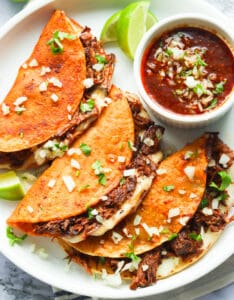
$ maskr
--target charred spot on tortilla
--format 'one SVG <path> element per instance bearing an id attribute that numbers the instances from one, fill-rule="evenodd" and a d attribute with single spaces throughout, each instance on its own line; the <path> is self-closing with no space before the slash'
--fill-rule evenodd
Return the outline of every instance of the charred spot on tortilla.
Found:
<path id="1" fill-rule="evenodd" d="M 26 62 L 22 64 L 14 84 L 5 99 L 1 107 L 2 111 L 0 118 L 1 127 L 0 132 L 0 168 L 27 169 L 37 167 L 62 155 L 66 152 L 53 146 L 48 148 L 48 144 L 59 144 L 68 146 L 96 120 L 102 111 L 110 103 L 107 95 L 110 90 L 112 75 L 114 70 L 115 58 L 114 54 L 107 54 L 97 39 L 92 34 L 88 27 L 83 27 L 71 18 L 67 17 L 63 11 L 56 10 L 52 16 L 42 33 L 32 53 Z"/>

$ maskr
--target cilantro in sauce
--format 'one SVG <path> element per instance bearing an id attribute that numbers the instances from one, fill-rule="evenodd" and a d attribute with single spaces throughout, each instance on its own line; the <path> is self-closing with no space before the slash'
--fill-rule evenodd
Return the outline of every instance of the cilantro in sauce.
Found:
<path id="1" fill-rule="evenodd" d="M 20 244 L 27 238 L 27 234 L 25 234 L 21 236 L 16 236 L 13 231 L 13 227 L 12 229 L 9 225 L 6 230 L 6 233 L 7 237 L 9 240 L 10 245 L 13 246 L 16 244 Z"/>

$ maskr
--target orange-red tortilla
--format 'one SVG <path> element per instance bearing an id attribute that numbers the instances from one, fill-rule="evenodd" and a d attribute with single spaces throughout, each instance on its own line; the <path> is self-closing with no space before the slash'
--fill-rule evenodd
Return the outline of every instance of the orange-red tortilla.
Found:
<path id="1" fill-rule="evenodd" d="M 113 87 L 109 96 L 112 100 L 95 125 L 78 138 L 72 146 L 73 149 L 80 149 L 80 144 L 85 144 L 91 147 L 91 154 L 87 156 L 83 154 L 75 153 L 71 156 L 67 153 L 61 158 L 56 159 L 52 164 L 35 183 L 24 198 L 17 207 L 8 220 L 10 226 L 17 227 L 29 233 L 31 232 L 31 223 L 44 222 L 54 220 L 60 220 L 81 214 L 86 211 L 88 207 L 96 205 L 100 201 L 100 197 L 106 194 L 118 185 L 124 170 L 131 160 L 132 155 L 132 151 L 128 146 L 128 141 L 134 142 L 134 124 L 132 114 L 127 100 L 119 89 Z M 101 185 L 98 181 L 98 177 L 92 168 L 92 164 L 99 159 L 102 167 L 110 170 L 106 175 L 107 181 L 105 186 Z M 63 180 L 62 176 L 71 176 L 75 184 L 74 190 L 69 192 Z M 71 166 L 71 159 L 75 159 L 80 165 L 80 175 L 76 176 L 77 169 Z M 55 179 L 57 181 L 52 189 L 48 184 L 51 179 Z M 118 162 L 118 156 L 124 156 L 126 159 L 124 163 Z M 80 191 L 86 184 L 90 187 Z"/>
<path id="2" fill-rule="evenodd" d="M 190 145 L 177 152 L 166 159 L 161 163 L 158 170 L 158 174 L 148 194 L 136 212 L 128 217 L 116 227 L 101 237 L 90 237 L 85 241 L 75 244 L 71 244 L 71 246 L 83 253 L 93 256 L 116 257 L 123 257 L 127 253 L 132 242 L 132 237 L 137 236 L 133 242 L 134 248 L 134 253 L 137 255 L 143 253 L 152 249 L 166 241 L 174 233 L 178 233 L 195 213 L 204 193 L 206 184 L 206 170 L 207 166 L 206 147 L 206 138 L 202 137 Z M 194 177 L 190 180 L 185 171 L 188 166 L 194 168 Z M 114 231 L 122 236 L 122 239 L 115 243 L 112 238 Z M 180 210 L 177 216 L 169 217 L 169 212 L 172 209 Z M 134 225 L 134 221 L 137 215 L 140 219 L 139 225 Z M 190 159 L 184 159 L 188 154 L 192 154 Z M 145 228 L 155 233 L 151 236 Z M 170 185 L 174 187 L 170 192 L 163 189 L 170 189 Z"/>
<path id="3" fill-rule="evenodd" d="M 28 68 L 21 67 L 14 84 L 3 102 L 10 108 L 10 114 L 4 115 L 0 111 L 0 152 L 12 152 L 30 148 L 46 141 L 50 138 L 62 131 L 68 122 L 68 114 L 73 115 L 77 109 L 82 98 L 84 90 L 83 81 L 86 77 L 86 63 L 84 49 L 78 35 L 82 31 L 82 27 L 69 18 L 61 11 L 55 11 L 48 23 L 45 27 L 30 57 L 26 62 Z M 62 44 L 64 48 L 63 53 L 53 54 L 47 42 L 53 37 L 53 33 L 58 30 L 78 37 L 74 40 L 63 39 Z M 22 104 L 26 109 L 23 113 L 19 115 L 14 111 L 15 107 L 14 102 L 18 97 L 27 97 L 28 99 Z M 40 92 L 39 85 L 45 81 L 46 85 L 51 77 L 58 79 L 62 84 L 61 88 L 49 83 L 47 87 L 47 91 Z M 44 75 L 40 75 L 42 66 L 51 68 L 51 71 Z M 51 96 L 54 93 L 59 97 L 57 102 L 52 101 Z M 29 66 L 34 58 L 39 66 Z"/>

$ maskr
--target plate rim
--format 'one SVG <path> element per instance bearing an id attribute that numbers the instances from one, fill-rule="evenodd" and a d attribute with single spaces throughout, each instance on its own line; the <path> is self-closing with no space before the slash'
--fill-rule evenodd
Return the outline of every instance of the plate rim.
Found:
<path id="1" fill-rule="evenodd" d="M 140 289 L 134 292 L 130 291 L 127 294 L 127 298 L 129 299 L 137 297 L 145 297 L 154 295 L 158 295 L 162 293 L 168 292 L 186 285 L 193 282 L 202 277 L 206 275 L 215 269 L 231 256 L 234 252 L 234 249 L 229 249 L 231 250 L 218 260 L 211 266 L 202 271 L 201 274 L 197 274 L 191 281 L 191 278 L 184 278 L 183 283 L 169 286 L 166 291 L 153 291 L 154 286 L 144 289 Z M 20 23 L 26 18 L 40 9 L 42 9 L 49 5 L 57 2 L 59 0 L 37 0 L 29 3 L 26 7 L 13 17 L 5 24 L 0 28 L 0 43 L 2 38 L 8 34 L 10 30 L 14 29 L 17 24 Z M 22 270 L 28 273 L 29 275 L 34 277 L 49 285 L 55 286 L 74 293 L 77 293 L 77 290 L 65 287 L 65 281 L 58 286 L 53 280 L 52 278 L 43 278 L 43 272 L 38 274 L 28 266 L 19 260 L 15 261 L 13 253 L 8 253 L 0 247 L 0 252 L 12 262 Z M 205 4 L 215 10 L 224 18 L 228 25 L 230 19 L 227 17 L 217 9 L 209 3 L 204 0 L 197 0 L 198 4 L 200 3 Z M 103 297 L 103 295 L 97 291 L 93 292 L 92 293 L 91 288 L 87 295 L 93 297 Z M 126 296 L 122 295 L 115 295 L 111 295 L 111 299 L 126 299 Z M 229 230 L 234 230 L 234 226 Z M 125 293 L 124 289 L 121 294 Z M 117 291 L 115 288 L 113 291 Z M 110 295 L 107 296 L 110 298 Z"/>

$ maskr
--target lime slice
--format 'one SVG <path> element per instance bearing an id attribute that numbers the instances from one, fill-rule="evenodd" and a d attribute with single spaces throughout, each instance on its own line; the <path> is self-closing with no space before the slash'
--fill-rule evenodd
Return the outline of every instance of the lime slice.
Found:
<path id="1" fill-rule="evenodd" d="M 0 198 L 8 200 L 18 200 L 22 199 L 25 194 L 23 186 L 18 177 L 14 171 L 11 171 L 6 173 L 0 174 Z"/>
<path id="2" fill-rule="evenodd" d="M 142 37 L 146 31 L 146 22 L 147 14 L 149 6 L 149 1 L 141 1 L 139 2 L 135 2 L 129 5 L 125 8 L 121 12 L 117 26 L 117 37 L 120 48 L 133 60 L 135 52 L 140 41 Z"/>
<path id="3" fill-rule="evenodd" d="M 146 25 L 146 30 L 149 30 L 157 21 L 158 23 L 158 19 L 157 18 L 152 11 L 149 10 L 147 14 Z"/>
<path id="4" fill-rule="evenodd" d="M 117 11 L 119 12 L 114 13 L 111 17 L 107 19 L 106 23 L 105 23 L 100 36 L 101 41 L 104 43 L 115 41 L 117 41 L 117 25 L 120 15 L 122 11 Z"/>
<path id="5" fill-rule="evenodd" d="M 104 25 L 100 36 L 100 40 L 104 43 L 112 42 L 117 41 L 117 24 L 122 10 L 115 13 L 109 18 L 107 20 Z M 150 29 L 158 20 L 156 16 L 150 11 L 147 12 L 146 26 L 146 30 Z"/>

